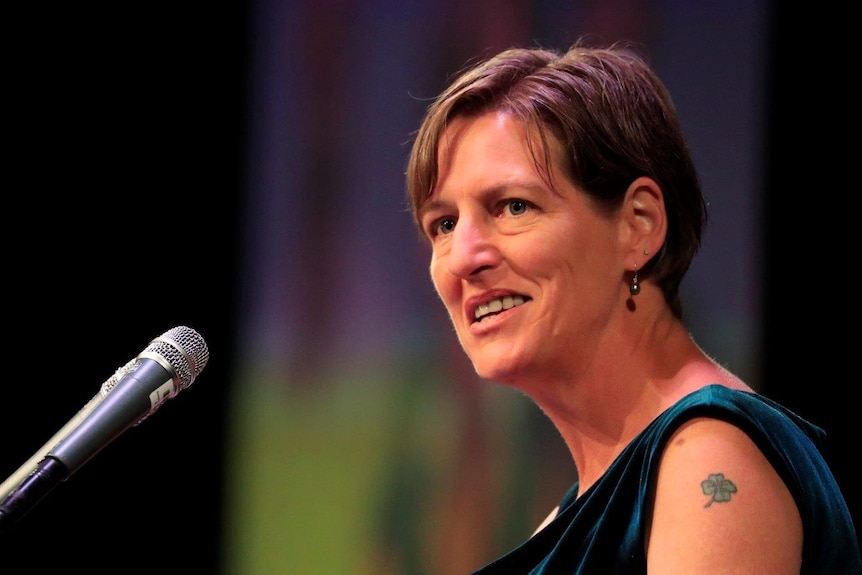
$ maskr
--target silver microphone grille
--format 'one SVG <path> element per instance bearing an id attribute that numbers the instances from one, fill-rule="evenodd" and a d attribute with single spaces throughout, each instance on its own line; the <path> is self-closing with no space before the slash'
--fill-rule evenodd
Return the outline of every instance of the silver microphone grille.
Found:
<path id="1" fill-rule="evenodd" d="M 209 350 L 202 336 L 192 328 L 182 326 L 178 326 L 155 338 L 139 356 L 151 357 L 155 355 L 168 362 L 178 378 L 179 391 L 191 385 L 206 365 L 209 359 Z"/>

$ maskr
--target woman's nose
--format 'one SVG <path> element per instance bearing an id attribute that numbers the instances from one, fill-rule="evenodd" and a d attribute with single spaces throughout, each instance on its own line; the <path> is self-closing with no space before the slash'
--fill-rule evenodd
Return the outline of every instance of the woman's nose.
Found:
<path id="1" fill-rule="evenodd" d="M 452 233 L 451 246 L 448 265 L 451 273 L 456 276 L 463 278 L 471 276 L 485 269 L 493 267 L 499 262 L 499 252 L 495 244 L 493 230 L 485 223 L 469 218 L 461 217 Z"/>

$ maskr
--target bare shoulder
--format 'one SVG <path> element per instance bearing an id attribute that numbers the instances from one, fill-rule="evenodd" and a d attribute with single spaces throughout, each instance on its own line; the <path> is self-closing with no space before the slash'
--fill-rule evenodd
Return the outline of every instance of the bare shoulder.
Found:
<path id="1" fill-rule="evenodd" d="M 789 490 L 754 442 L 738 428 L 726 422 L 708 418 L 698 418 L 684 424 L 671 438 L 662 455 L 647 538 L 648 570 L 651 575 L 658 573 L 743 573 L 770 574 L 799 573 L 801 563 L 802 529 L 800 516 Z"/>

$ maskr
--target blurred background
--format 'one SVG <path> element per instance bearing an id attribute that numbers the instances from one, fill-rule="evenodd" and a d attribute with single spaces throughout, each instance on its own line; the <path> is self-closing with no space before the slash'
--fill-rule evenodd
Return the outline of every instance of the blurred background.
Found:
<path id="1" fill-rule="evenodd" d="M 835 324 L 853 317 L 850 208 L 835 193 L 851 161 L 831 139 L 846 125 L 845 89 L 824 70 L 840 70 L 843 53 L 831 48 L 822 70 L 811 53 L 840 37 L 836 15 L 759 0 L 725 2 L 632 0 L 556 2 L 470 1 L 245 0 L 231 3 L 44 6 L 10 17 L 15 39 L 7 56 L 5 116 L 6 226 L 7 375 L 0 418 L 0 479 L 10 476 L 100 390 L 101 383 L 169 328 L 188 325 L 204 336 L 212 357 L 197 381 L 141 424 L 122 433 L 0 536 L 4 574 L 82 568 L 89 573 L 461 575 L 478 568 L 526 538 L 576 477 L 556 432 L 526 397 L 478 378 L 465 360 L 427 275 L 427 254 L 408 213 L 403 177 L 412 136 L 430 99 L 468 62 L 516 44 L 564 48 L 579 38 L 638 41 L 673 94 L 712 210 L 705 243 L 683 286 L 688 325 L 703 349 L 762 391 L 827 430 L 828 455 L 859 525 L 860 498 L 850 479 L 860 436 L 843 391 L 859 379 L 848 368 L 858 337 L 832 335 Z"/>

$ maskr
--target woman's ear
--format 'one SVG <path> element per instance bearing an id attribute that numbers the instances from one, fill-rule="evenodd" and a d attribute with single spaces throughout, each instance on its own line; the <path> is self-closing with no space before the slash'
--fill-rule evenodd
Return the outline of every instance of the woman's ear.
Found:
<path id="1" fill-rule="evenodd" d="M 667 219 L 662 188 L 650 177 L 639 177 L 629 185 L 622 208 L 621 223 L 621 239 L 628 269 L 640 269 L 662 248 L 667 232 Z"/>

